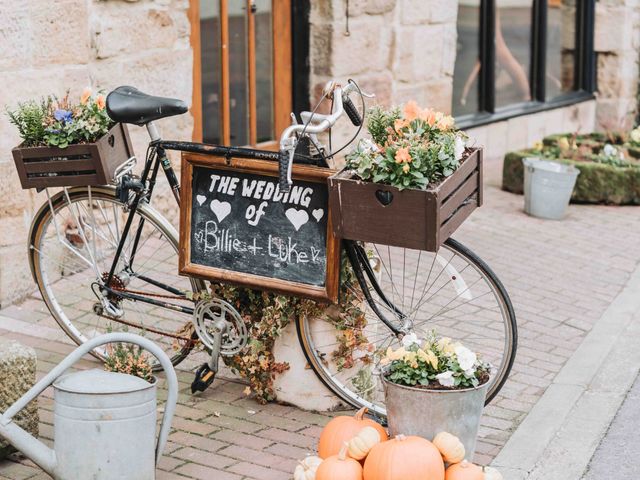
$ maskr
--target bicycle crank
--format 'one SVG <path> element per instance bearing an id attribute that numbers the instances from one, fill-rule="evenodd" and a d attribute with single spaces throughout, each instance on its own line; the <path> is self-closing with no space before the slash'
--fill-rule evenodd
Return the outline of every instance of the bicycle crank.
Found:
<path id="1" fill-rule="evenodd" d="M 220 335 L 219 354 L 227 356 L 231 356 L 235 355 L 244 349 L 248 342 L 248 334 L 246 326 L 242 318 L 235 308 L 227 302 L 219 298 L 215 298 L 210 300 L 204 300 L 197 303 L 193 313 L 192 319 L 197 335 L 207 349 L 212 350 L 216 347 L 216 343 Z M 222 324 L 226 325 L 224 329 L 220 328 Z"/>

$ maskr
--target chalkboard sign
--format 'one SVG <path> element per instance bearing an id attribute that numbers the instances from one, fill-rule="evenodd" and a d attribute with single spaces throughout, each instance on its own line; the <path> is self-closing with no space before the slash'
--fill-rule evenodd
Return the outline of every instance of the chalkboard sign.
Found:
<path id="1" fill-rule="evenodd" d="M 333 302 L 337 300 L 339 273 L 339 241 L 333 236 L 328 201 L 327 177 L 334 173 L 331 169 L 295 165 L 293 171 L 294 184 L 288 193 L 281 192 L 278 186 L 278 165 L 274 162 L 257 160 L 225 159 L 206 155 L 185 153 L 182 160 L 182 186 L 180 232 L 180 273 L 216 281 L 226 282 Z"/>

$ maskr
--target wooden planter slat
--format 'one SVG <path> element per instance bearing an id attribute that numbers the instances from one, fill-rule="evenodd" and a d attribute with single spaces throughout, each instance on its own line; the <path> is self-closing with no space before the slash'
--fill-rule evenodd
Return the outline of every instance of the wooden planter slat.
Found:
<path id="1" fill-rule="evenodd" d="M 130 138 L 126 126 L 122 124 L 116 124 L 109 131 L 95 143 L 71 145 L 63 149 L 55 147 L 17 147 L 12 150 L 14 160 L 21 184 L 23 189 L 73 186 L 104 185 L 110 182 L 117 167 L 134 155 Z"/>
<path id="2" fill-rule="evenodd" d="M 436 251 L 439 247 L 482 202 L 482 149 L 470 149 L 460 168 L 438 185 L 426 190 L 407 189 L 401 191 L 394 187 L 357 180 L 351 171 L 342 171 L 329 178 L 330 194 L 329 200 L 335 235 L 341 238 L 401 247 L 432 251 Z"/>

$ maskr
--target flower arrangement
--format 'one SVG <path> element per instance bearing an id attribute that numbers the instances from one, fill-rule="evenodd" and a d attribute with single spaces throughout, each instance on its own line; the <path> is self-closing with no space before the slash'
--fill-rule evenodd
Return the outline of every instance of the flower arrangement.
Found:
<path id="1" fill-rule="evenodd" d="M 113 372 L 128 374 L 139 377 L 149 382 L 153 382 L 153 373 L 148 354 L 141 348 L 132 344 L 116 343 L 114 344 L 108 344 L 106 348 L 105 370 Z"/>
<path id="2" fill-rule="evenodd" d="M 438 338 L 434 332 L 430 332 L 424 342 L 420 342 L 417 336 L 413 333 L 404 336 L 402 340 L 402 346 L 395 350 L 389 347 L 381 360 L 381 364 L 385 369 L 385 375 L 388 380 L 394 383 L 407 386 L 442 389 L 458 389 L 474 387 L 483 384 L 489 380 L 491 366 L 483 361 L 472 351 L 458 342 L 454 342 L 446 337 Z"/>
<path id="3" fill-rule="evenodd" d="M 78 103 L 74 103 L 70 100 L 68 91 L 64 97 L 60 99 L 54 96 L 43 98 L 38 102 L 33 100 L 18 104 L 16 110 L 7 110 L 7 114 L 11 123 L 16 126 L 25 147 L 46 146 L 64 148 L 71 144 L 86 143 L 94 142 L 107 133 L 114 123 L 108 116 L 106 110 L 106 100 L 103 94 L 93 95 L 91 89 L 87 88 L 83 92 Z"/>
<path id="4" fill-rule="evenodd" d="M 355 171 L 362 180 L 391 185 L 401 190 L 406 188 L 423 189 L 448 177 L 459 167 L 465 148 L 467 137 L 464 133 L 455 129 L 454 120 L 451 116 L 429 109 L 423 109 L 412 101 L 404 105 L 403 109 L 395 108 L 386 110 L 376 105 L 369 113 L 367 127 L 372 139 L 362 139 L 354 151 L 346 157 L 346 165 L 348 169 Z"/>

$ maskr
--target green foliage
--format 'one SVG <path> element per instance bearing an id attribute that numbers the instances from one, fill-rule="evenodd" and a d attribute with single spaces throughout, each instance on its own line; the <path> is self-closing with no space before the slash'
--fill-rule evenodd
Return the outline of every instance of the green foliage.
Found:
<path id="1" fill-rule="evenodd" d="M 45 120 L 53 100 L 51 97 L 43 98 L 38 102 L 32 100 L 18 104 L 18 106 L 14 111 L 7 108 L 6 113 L 10 121 L 18 130 L 20 136 L 26 147 L 37 146 L 43 143 L 45 135 Z"/>
<path id="2" fill-rule="evenodd" d="M 409 386 L 418 386 L 434 388 L 468 388 L 477 386 L 489 379 L 490 365 L 480 360 L 477 355 L 461 344 L 452 342 L 448 337 L 437 338 L 435 332 L 431 332 L 423 342 L 413 334 L 408 335 L 403 338 L 403 346 L 395 350 L 389 348 L 380 364 L 385 366 L 385 374 L 387 379 L 394 383 Z"/>
<path id="3" fill-rule="evenodd" d="M 32 101 L 18 104 L 16 110 L 7 110 L 10 122 L 17 127 L 25 146 L 50 146 L 65 148 L 69 145 L 73 144 L 94 142 L 107 133 L 113 124 L 106 112 L 104 95 L 92 96 L 89 90 L 84 91 L 80 103 L 70 103 L 68 92 L 62 99 L 50 96 L 38 102 Z"/>
<path id="4" fill-rule="evenodd" d="M 422 110 L 413 102 L 409 102 L 402 112 L 397 108 L 386 110 L 375 106 L 369 113 L 367 127 L 372 139 L 360 141 L 355 150 L 346 157 L 347 168 L 355 171 L 362 180 L 391 185 L 402 190 L 406 188 L 425 189 L 431 184 L 438 182 L 452 174 L 458 167 L 464 151 L 466 138 L 464 134 L 455 130 L 453 118 L 428 109 Z"/>

